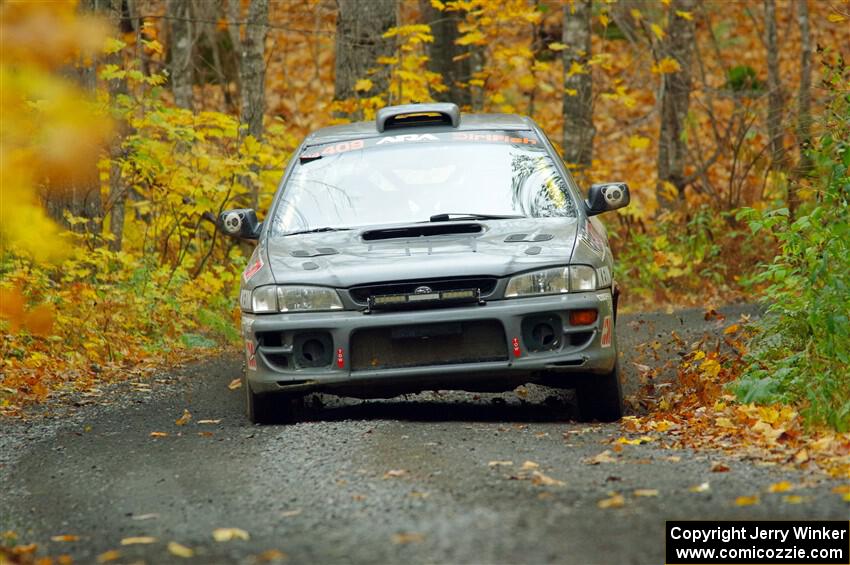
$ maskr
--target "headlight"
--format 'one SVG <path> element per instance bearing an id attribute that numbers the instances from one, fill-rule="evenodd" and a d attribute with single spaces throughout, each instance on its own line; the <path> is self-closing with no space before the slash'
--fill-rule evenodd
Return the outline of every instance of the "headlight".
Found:
<path id="1" fill-rule="evenodd" d="M 252 297 L 252 306 L 251 310 L 255 313 L 269 313 L 277 311 L 277 288 L 274 286 L 262 286 L 253 290 Z"/>
<path id="2" fill-rule="evenodd" d="M 591 267 L 583 265 L 569 266 L 570 276 L 570 292 L 589 291 L 596 290 L 597 287 L 596 274 L 595 270 Z"/>
<path id="3" fill-rule="evenodd" d="M 594 269 L 588 266 L 579 265 L 575 266 L 554 268 L 518 275 L 510 279 L 506 288 L 505 297 L 509 298 L 526 296 L 558 294 L 596 289 L 596 278 Z"/>
<path id="4" fill-rule="evenodd" d="M 336 291 L 332 289 L 321 287 L 299 286 L 277 286 L 278 305 L 281 312 L 336 310 L 341 310 L 343 306 Z"/>
<path id="5" fill-rule="evenodd" d="M 260 286 L 252 291 L 243 290 L 240 294 L 240 304 L 243 309 L 255 313 L 318 311 L 341 310 L 343 306 L 337 292 L 330 288 L 306 286 L 270 286 Z"/>

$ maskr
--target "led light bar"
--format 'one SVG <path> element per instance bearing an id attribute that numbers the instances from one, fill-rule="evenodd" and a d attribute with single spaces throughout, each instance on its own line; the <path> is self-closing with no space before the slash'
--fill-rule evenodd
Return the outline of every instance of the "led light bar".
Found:
<path id="1" fill-rule="evenodd" d="M 369 311 L 374 310 L 407 309 L 422 307 L 436 307 L 447 306 L 462 303 L 480 303 L 480 289 L 464 289 L 462 290 L 435 291 L 424 293 L 417 293 L 370 296 L 367 302 Z"/>

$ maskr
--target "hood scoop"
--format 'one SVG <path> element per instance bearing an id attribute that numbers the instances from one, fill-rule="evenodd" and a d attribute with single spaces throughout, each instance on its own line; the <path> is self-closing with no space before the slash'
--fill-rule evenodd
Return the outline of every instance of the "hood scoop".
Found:
<path id="1" fill-rule="evenodd" d="M 394 239 L 405 239 L 443 235 L 474 234 L 481 233 L 483 230 L 482 224 L 472 223 L 441 222 L 437 224 L 428 224 L 379 229 L 370 230 L 362 232 L 361 236 L 364 241 L 376 241 Z"/>
<path id="2" fill-rule="evenodd" d="M 522 233 L 518 233 L 516 234 L 512 234 L 507 236 L 504 241 L 509 243 L 532 242 L 548 241 L 554 238 L 554 234 L 543 233 L 539 233 L 532 236 Z"/>

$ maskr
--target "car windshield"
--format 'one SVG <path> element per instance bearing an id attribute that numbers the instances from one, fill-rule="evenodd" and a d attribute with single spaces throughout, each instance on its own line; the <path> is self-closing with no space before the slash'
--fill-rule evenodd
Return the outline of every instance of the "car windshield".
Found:
<path id="1" fill-rule="evenodd" d="M 272 236 L 312 230 L 334 228 L 338 229 L 395 223 L 426 222 L 433 216 L 473 214 L 534 217 L 576 217 L 576 205 L 566 182 L 542 143 L 529 132 L 509 132 L 458 132 L 435 134 L 408 134 L 312 146 L 305 149 L 285 187 L 272 224 Z"/>

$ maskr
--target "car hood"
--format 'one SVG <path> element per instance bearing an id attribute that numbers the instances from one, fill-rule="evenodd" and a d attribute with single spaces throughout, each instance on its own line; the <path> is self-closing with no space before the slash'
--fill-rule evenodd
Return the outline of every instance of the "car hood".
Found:
<path id="1" fill-rule="evenodd" d="M 270 265 L 276 284 L 310 284 L 343 288 L 382 281 L 487 275 L 500 277 L 546 265 L 568 264 L 572 254 L 578 226 L 578 218 L 523 218 L 510 220 L 447 222 L 438 225 L 480 227 L 479 233 L 425 235 L 372 240 L 364 240 L 364 235 L 375 228 L 354 229 L 347 231 L 314 233 L 268 238 L 266 248 Z"/>

